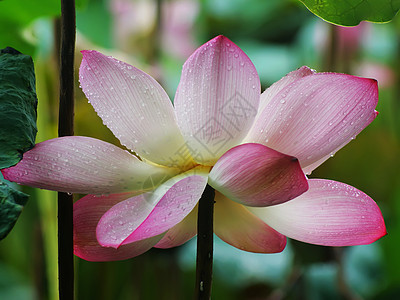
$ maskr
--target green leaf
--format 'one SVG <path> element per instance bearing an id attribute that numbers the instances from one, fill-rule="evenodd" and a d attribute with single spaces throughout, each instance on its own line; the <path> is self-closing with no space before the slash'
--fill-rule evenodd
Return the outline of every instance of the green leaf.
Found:
<path id="1" fill-rule="evenodd" d="M 37 131 L 36 120 L 37 98 L 35 88 L 35 77 L 33 61 L 30 56 L 24 55 L 12 48 L 0 49 L 0 169 L 6 168 L 17 164 L 22 158 L 23 153 L 34 146 Z M 0 239 L 2 239 L 10 232 L 17 220 L 29 196 L 12 188 L 9 182 L 5 180 L 0 175 Z"/>
<path id="2" fill-rule="evenodd" d="M 0 175 L 0 240 L 6 237 L 11 230 L 15 224 L 23 208 L 27 201 L 29 196 L 21 192 L 16 190 L 11 186 L 9 182 L 5 180 Z"/>
<path id="3" fill-rule="evenodd" d="M 351 26 L 356 26 L 362 21 L 366 21 L 382 23 L 390 21 L 396 14 L 400 8 L 400 0 L 300 0 L 310 11 L 324 20 L 338 25 Z"/>
<path id="4" fill-rule="evenodd" d="M 35 78 L 33 61 L 29 56 L 22 54 L 11 48 L 0 50 L 0 169 L 6 168 L 17 164 L 22 158 L 23 153 L 30 149 L 34 146 L 37 131 L 36 122 L 37 115 L 36 111 L 37 107 L 37 99 L 35 87 Z"/>

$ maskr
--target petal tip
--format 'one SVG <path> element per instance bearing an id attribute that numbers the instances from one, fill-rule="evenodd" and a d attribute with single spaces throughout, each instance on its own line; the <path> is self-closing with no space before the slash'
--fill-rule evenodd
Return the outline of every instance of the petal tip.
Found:
<path id="1" fill-rule="evenodd" d="M 20 174 L 23 169 L 15 169 L 18 168 L 17 165 L 15 165 L 1 170 L 0 171 L 4 178 L 6 180 L 20 184 L 20 181 L 18 180 L 21 174 Z"/>
<path id="2" fill-rule="evenodd" d="M 285 249 L 287 244 L 287 240 L 286 236 L 282 238 L 281 241 L 280 245 L 276 252 L 276 253 L 280 253 L 281 252 Z"/>
<path id="3" fill-rule="evenodd" d="M 92 53 L 99 53 L 97 51 L 93 50 L 82 50 L 80 51 L 83 56 L 88 55 Z"/>
<path id="4" fill-rule="evenodd" d="M 219 35 L 217 36 L 210 41 L 230 41 L 230 39 L 223 35 Z"/>

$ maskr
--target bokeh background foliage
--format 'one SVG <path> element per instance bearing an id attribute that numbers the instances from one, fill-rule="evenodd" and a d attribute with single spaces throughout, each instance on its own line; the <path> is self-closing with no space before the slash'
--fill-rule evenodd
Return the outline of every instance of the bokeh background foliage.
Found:
<path id="1" fill-rule="evenodd" d="M 164 86 L 172 99 L 179 80 L 182 63 L 199 45 L 219 34 L 224 34 L 240 46 L 253 61 L 260 75 L 264 89 L 287 73 L 303 65 L 322 71 L 335 71 L 376 78 L 380 86 L 379 117 L 352 142 L 316 170 L 311 176 L 346 182 L 366 192 L 378 203 L 385 217 L 388 235 L 373 245 L 341 248 L 319 247 L 291 241 L 283 253 L 270 255 L 253 254 L 240 251 L 216 239 L 213 294 L 214 299 L 394 299 L 400 294 L 400 257 L 397 252 L 400 242 L 400 135 L 400 81 L 400 26 L 398 18 L 387 24 L 361 23 L 358 27 L 344 28 L 329 24 L 312 14 L 299 0 L 288 0 L 80 0 L 78 4 L 77 18 L 78 36 L 77 41 L 76 68 L 80 63 L 82 49 L 95 49 L 124 60 L 148 72 Z M 57 299 L 56 210 L 55 192 L 13 186 L 31 196 L 13 231 L 0 244 L 0 299 Z M 76 259 L 77 299 L 190 299 L 193 294 L 195 251 L 195 239 L 183 246 L 169 250 L 154 249 L 139 257 L 122 262 L 92 263 Z M 58 89 L 57 33 L 59 8 L 57 1 L 43 0 L 39 6 L 28 0 L 2 0 L 0 4 L 0 48 L 11 46 L 33 57 L 35 64 L 37 94 L 39 99 L 37 143 L 56 136 Z M 85 98 L 77 81 L 75 134 L 96 137 L 119 145 L 118 141 L 102 123 Z M 392 1 L 392 17 L 398 8 L 397 1 Z M 366 3 L 373 1 L 356 1 Z"/>

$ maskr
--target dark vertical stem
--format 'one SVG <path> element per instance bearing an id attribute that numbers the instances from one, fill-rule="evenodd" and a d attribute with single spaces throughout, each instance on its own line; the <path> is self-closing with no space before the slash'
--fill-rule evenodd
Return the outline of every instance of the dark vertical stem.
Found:
<path id="1" fill-rule="evenodd" d="M 61 0 L 61 38 L 60 61 L 60 95 L 59 118 L 59 127 L 58 132 L 59 136 L 68 136 L 74 134 L 73 126 L 74 110 L 74 63 L 75 41 L 76 30 L 75 7 L 75 0 Z M 65 193 L 58 193 L 58 244 L 59 266 L 59 300 L 70 300 L 74 298 L 74 277 L 73 254 L 73 196 Z"/>
<path id="2" fill-rule="evenodd" d="M 211 295 L 212 277 L 213 253 L 213 221 L 214 203 L 215 191 L 211 186 L 207 185 L 199 202 L 198 213 L 197 234 L 197 248 L 196 271 L 196 276 L 195 299 L 209 300 Z"/>

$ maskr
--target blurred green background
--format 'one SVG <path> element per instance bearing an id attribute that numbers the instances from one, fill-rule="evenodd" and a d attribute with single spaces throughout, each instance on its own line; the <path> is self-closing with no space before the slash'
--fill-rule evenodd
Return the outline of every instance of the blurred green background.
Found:
<path id="1" fill-rule="evenodd" d="M 309 12 L 299 1 L 291 0 L 82 0 L 77 2 L 77 38 L 76 67 L 77 71 L 81 60 L 80 49 L 94 49 L 128 62 L 148 72 L 164 86 L 172 99 L 178 83 L 183 62 L 198 46 L 217 35 L 224 34 L 244 50 L 256 66 L 264 89 L 289 72 L 303 65 L 322 71 L 342 72 L 377 79 L 380 86 L 379 117 L 353 141 L 315 171 L 311 176 L 341 181 L 354 186 L 370 195 L 379 204 L 386 222 L 388 235 L 372 245 L 341 248 L 330 248 L 289 241 L 288 247 L 280 254 L 265 255 L 242 252 L 216 239 L 215 244 L 213 299 L 397 299 L 400 292 L 400 161 L 400 22 L 398 17 L 388 24 L 361 23 L 358 27 L 347 28 L 330 25 Z M 92 263 L 76 258 L 76 299 L 192 299 L 194 289 L 195 243 L 194 239 L 183 246 L 168 250 L 154 249 L 141 256 L 123 262 Z M 31 197 L 13 231 L 0 244 L 0 300 L 57 299 L 56 193 L 21 187 Z M 57 47 L 59 26 L 57 1 L 44 0 L 37 6 L 26 0 L 0 1 L 0 48 L 11 46 L 34 57 L 39 101 L 37 142 L 55 137 L 57 132 L 58 72 Z M 101 122 L 76 83 L 76 113 L 75 134 L 99 138 L 119 145 L 118 141 Z"/>

